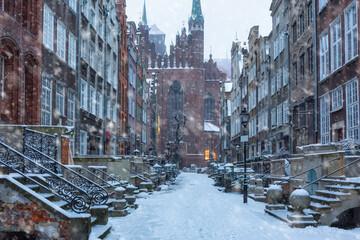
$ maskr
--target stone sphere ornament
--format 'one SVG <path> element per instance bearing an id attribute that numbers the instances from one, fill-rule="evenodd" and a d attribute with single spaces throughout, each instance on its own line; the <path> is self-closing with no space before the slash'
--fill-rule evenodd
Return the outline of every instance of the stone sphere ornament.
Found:
<path id="1" fill-rule="evenodd" d="M 282 187 L 279 185 L 270 185 L 267 192 L 267 197 L 271 199 L 273 203 L 274 204 L 278 204 L 281 200 L 283 195 L 282 191 Z"/>
<path id="2" fill-rule="evenodd" d="M 294 208 L 295 212 L 302 213 L 303 213 L 303 210 L 308 208 L 310 205 L 311 201 L 310 194 L 304 189 L 296 189 L 296 190 L 292 192 L 290 196 L 289 201 L 292 207 Z"/>

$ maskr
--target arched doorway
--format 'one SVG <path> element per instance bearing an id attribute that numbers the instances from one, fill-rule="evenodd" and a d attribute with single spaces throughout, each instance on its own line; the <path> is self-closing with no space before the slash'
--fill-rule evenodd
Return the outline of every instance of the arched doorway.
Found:
<path id="1" fill-rule="evenodd" d="M 308 174 L 307 178 L 307 182 L 310 183 L 316 180 L 317 180 L 317 175 L 315 171 L 313 170 L 311 170 Z M 316 190 L 318 190 L 318 183 L 314 183 L 309 186 L 308 187 L 307 189 L 310 195 L 314 195 Z"/>

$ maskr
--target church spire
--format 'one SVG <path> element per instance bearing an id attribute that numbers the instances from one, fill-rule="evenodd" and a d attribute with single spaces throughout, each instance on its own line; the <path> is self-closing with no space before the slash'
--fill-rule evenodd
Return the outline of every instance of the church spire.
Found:
<path id="1" fill-rule="evenodd" d="M 190 21 L 197 21 L 204 22 L 204 18 L 202 14 L 201 5 L 201 4 L 200 0 L 193 0 L 192 11 L 190 19 Z"/>
<path id="2" fill-rule="evenodd" d="M 148 25 L 147 21 L 146 6 L 145 0 L 144 1 L 143 11 L 142 18 L 142 24 L 147 26 Z"/>

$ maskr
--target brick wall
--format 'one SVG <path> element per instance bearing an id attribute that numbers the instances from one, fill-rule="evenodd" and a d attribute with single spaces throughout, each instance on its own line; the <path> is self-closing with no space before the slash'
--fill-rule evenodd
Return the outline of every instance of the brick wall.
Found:
<path id="1" fill-rule="evenodd" d="M 0 239 L 7 233 L 18 233 L 23 232 L 30 235 L 35 235 L 42 239 L 70 239 L 71 235 L 70 236 L 71 230 L 70 223 L 63 220 L 51 213 L 40 205 L 29 200 L 19 193 L 8 187 L 4 184 L 0 184 L 0 190 L 5 194 L 0 197 L 0 233 L 1 231 Z"/>

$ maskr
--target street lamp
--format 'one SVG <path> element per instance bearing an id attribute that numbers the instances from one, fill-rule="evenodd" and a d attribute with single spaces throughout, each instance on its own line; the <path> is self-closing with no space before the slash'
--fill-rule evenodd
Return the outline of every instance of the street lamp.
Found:
<path id="1" fill-rule="evenodd" d="M 247 124 L 249 120 L 249 113 L 248 113 L 246 108 L 244 108 L 241 113 L 240 115 L 241 119 L 241 123 L 243 126 L 246 133 L 246 135 L 243 135 L 241 141 L 242 142 L 244 142 L 244 185 L 243 198 L 244 196 L 243 202 L 246 203 L 247 203 L 247 174 L 246 176 L 247 171 L 247 167 L 246 162 L 247 164 L 246 154 L 248 137 L 247 128 Z"/>

